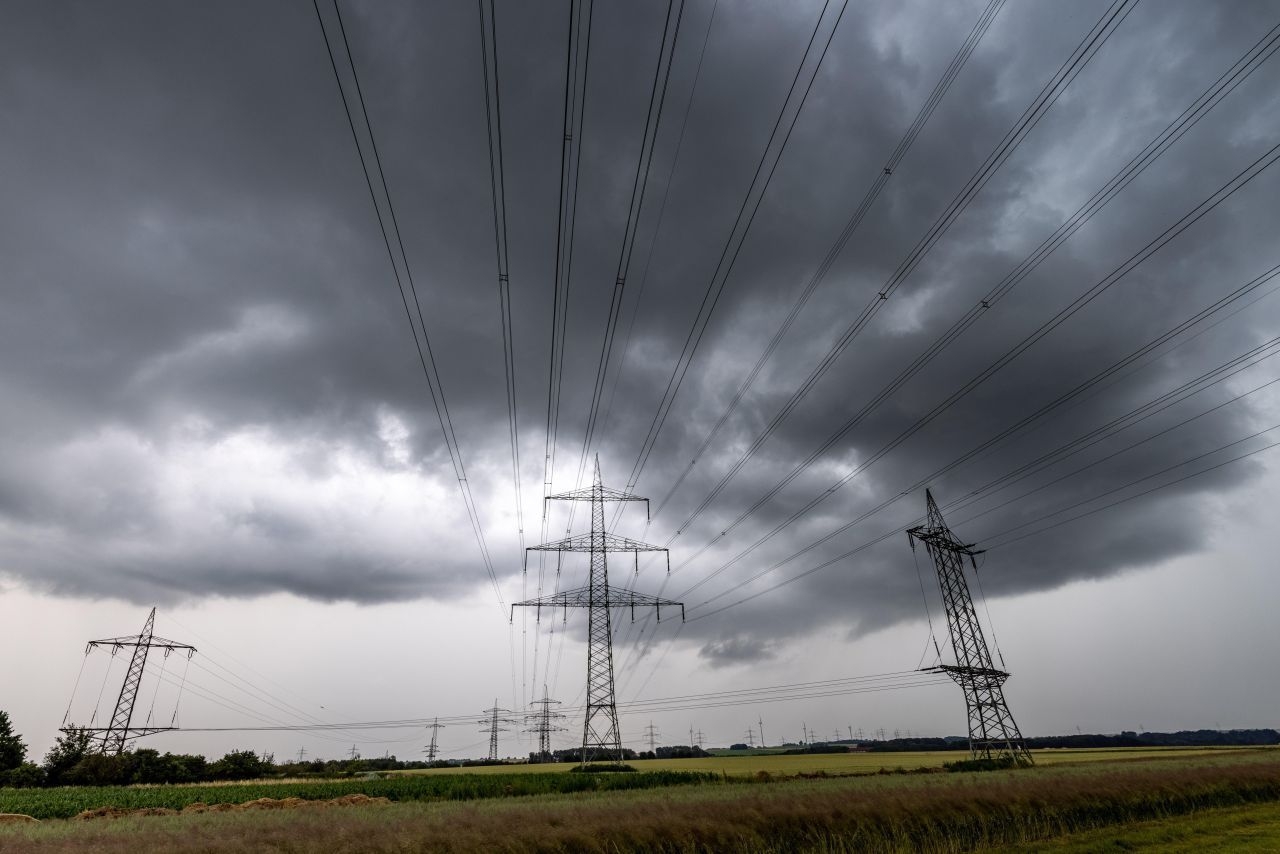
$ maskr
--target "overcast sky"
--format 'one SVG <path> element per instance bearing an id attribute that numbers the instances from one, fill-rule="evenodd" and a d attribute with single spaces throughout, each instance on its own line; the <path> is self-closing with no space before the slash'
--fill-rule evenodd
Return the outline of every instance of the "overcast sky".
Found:
<path id="1" fill-rule="evenodd" d="M 657 512 L 626 511 L 619 533 L 672 547 L 672 574 L 643 561 L 636 588 L 685 601 L 690 621 L 620 628 L 616 650 L 621 700 L 907 670 L 933 662 L 926 607 L 946 651 L 935 577 L 920 554 L 926 597 L 903 530 L 922 514 L 927 482 L 961 538 L 990 549 L 979 569 L 989 617 L 1010 669 L 1009 702 L 1025 733 L 1277 724 L 1275 569 L 1266 538 L 1280 491 L 1270 444 L 1280 440 L 1280 365 L 1261 349 L 1280 329 L 1280 278 L 1216 305 L 1280 262 L 1280 168 L 1266 168 L 1025 351 L 1013 348 L 1280 143 L 1280 60 L 1264 61 L 1093 217 L 901 387 L 877 396 L 1280 22 L 1274 3 L 1139 2 L 905 279 L 892 277 L 1112 3 L 1016 0 L 1003 7 L 805 306 L 701 456 L 700 448 L 883 168 L 987 4 L 976 2 L 849 3 L 635 488 Z M 240 726 L 309 714 L 338 722 L 460 714 L 525 703 L 545 682 L 569 706 L 582 691 L 584 617 L 509 623 L 504 605 L 538 593 L 536 562 L 522 575 L 510 452 L 478 12 L 473 4 L 343 3 L 343 20 L 501 595 L 490 583 L 462 503 L 312 4 L 25 3 L 11 6 L 0 49 L 0 223 L 0 641 L 5 707 L 42 754 L 72 697 L 71 721 L 85 722 L 121 676 L 96 652 L 71 696 L 86 639 L 136 632 L 153 604 L 159 633 L 200 646 L 180 717 L 185 726 Z M 824 4 L 686 0 L 593 443 L 607 486 L 625 487 L 726 245 L 791 84 Z M 497 24 L 524 539 L 541 537 L 568 5 L 497 2 Z M 553 491 L 574 488 L 668 6 L 598 1 L 593 12 Z M 656 716 L 668 741 L 685 743 L 689 725 L 726 744 L 757 718 L 793 739 L 803 725 L 963 733 L 960 690 L 949 686 Z M 174 733 L 156 740 L 163 749 L 346 752 L 351 737 Z M 786 417 L 773 421 L 862 310 L 893 282 L 890 296 Z M 424 735 L 387 730 L 360 749 L 414 754 Z M 896 439 L 990 367 L 1001 367 L 900 444 Z M 861 411 L 867 413 L 774 496 L 760 500 Z M 1024 419 L 1119 363 L 1124 368 L 1025 426 Z M 481 736 L 453 728 L 441 742 L 462 754 Z M 842 7 L 832 0 L 817 27 L 816 55 Z M 566 558 L 561 586 L 584 583 L 585 563 Z M 153 714 L 168 718 L 173 682 L 161 682 Z M 219 664 L 254 682 L 258 695 L 239 693 Z M 551 505 L 549 536 L 563 535 L 568 510 Z M 1131 363 L 1123 360 L 1171 329 L 1179 333 Z M 627 740 L 649 721 L 624 716 Z"/>

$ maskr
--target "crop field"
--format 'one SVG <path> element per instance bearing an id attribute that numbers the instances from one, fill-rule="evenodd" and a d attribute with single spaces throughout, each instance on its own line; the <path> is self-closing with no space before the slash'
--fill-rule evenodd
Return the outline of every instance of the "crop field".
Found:
<path id="1" fill-rule="evenodd" d="M 1120 753 L 1090 761 L 1045 764 L 1033 769 L 980 773 L 865 774 L 827 778 L 705 776 L 682 780 L 674 773 L 657 786 L 617 788 L 642 775 L 600 775 L 600 786 L 556 790 L 556 783 L 529 785 L 523 798 L 520 781 L 596 778 L 592 775 L 418 775 L 351 783 L 367 794 L 380 794 L 379 786 L 454 783 L 472 788 L 399 790 L 418 794 L 386 805 L 69 821 L 0 827 L 0 848 L 5 854 L 48 851 L 117 854 L 199 850 L 205 852 L 349 850 L 363 852 L 464 851 L 707 851 L 782 852 L 1034 850 L 1087 851 L 1153 846 L 1151 850 L 1193 850 L 1208 841 L 1227 851 L 1238 843 L 1267 851 L 1280 833 L 1280 752 L 1272 750 L 1216 751 L 1164 751 L 1158 756 Z M 283 789 L 306 784 L 248 785 L 253 794 L 283 795 Z M 151 787 L 132 792 L 195 792 L 201 787 Z M 330 797 L 334 789 L 324 788 L 316 797 Z M 234 787 L 212 787 L 219 795 Z"/>
<path id="2" fill-rule="evenodd" d="M 105 806 L 130 809 L 151 808 L 181 809 L 194 803 L 215 804 L 237 804 L 262 797 L 325 800 L 352 794 L 385 797 L 393 801 L 465 800 L 590 791 L 608 791 L 696 784 L 715 780 L 714 775 L 660 772 L 632 774 L 514 774 L 434 776 L 398 776 L 386 779 L 324 780 L 276 782 L 269 781 L 206 785 L 161 785 L 93 787 L 84 786 L 41 789 L 0 789 L 0 812 L 27 814 L 38 819 L 69 818 L 85 810 Z"/>
<path id="3" fill-rule="evenodd" d="M 634 760 L 627 763 L 642 771 L 699 771 L 734 777 L 751 777 L 763 772 L 772 775 L 824 774 L 837 775 L 874 773 L 882 769 L 897 770 L 941 767 L 945 764 L 967 758 L 965 751 L 866 753 L 789 755 L 761 753 L 681 759 Z M 1258 748 L 1112 748 L 1108 749 L 1057 749 L 1032 751 L 1038 765 L 1218 755 L 1223 753 Z M 575 766 L 571 763 L 461 767 L 395 772 L 406 775 L 438 775 L 566 771 Z"/>

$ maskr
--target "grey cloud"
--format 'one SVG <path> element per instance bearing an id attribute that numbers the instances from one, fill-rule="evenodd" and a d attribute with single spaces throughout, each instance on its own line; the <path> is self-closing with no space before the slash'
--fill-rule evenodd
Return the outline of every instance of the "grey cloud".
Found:
<path id="1" fill-rule="evenodd" d="M 25 6 L 0 39 L 0 104 L 15 131 L 0 142 L 9 178 L 0 228 L 0 402 L 0 571 L 55 592 L 151 599 L 276 593 L 367 602 L 488 595 L 317 28 L 308 5 L 176 7 L 70 4 Z M 673 565 L 689 559 L 909 363 L 1275 22 L 1267 3 L 1218 9 L 1189 2 L 1139 7 L 891 301 L 718 499 L 674 540 Z M 468 469 L 501 575 L 514 581 L 519 567 L 509 467 L 477 25 L 470 7 L 343 3 L 346 24 Z M 980 3 L 851 5 L 637 491 L 660 499 L 675 482 L 898 140 L 978 13 Z M 809 34 L 819 4 L 720 4 L 671 186 L 664 186 L 711 4 L 689 2 L 619 330 L 635 326 L 598 445 L 608 482 L 625 482 Z M 688 598 L 728 603 L 912 522 L 924 503 L 918 493 L 749 586 L 745 580 L 912 484 L 1272 264 L 1278 177 L 1268 172 L 892 454 Z M 718 440 L 648 529 L 648 539 L 664 543 L 764 427 L 852 316 L 890 275 L 1103 9 L 1103 4 L 1008 5 Z M 807 503 L 1274 143 L 1278 114 L 1275 62 L 1267 64 L 978 324 L 749 520 L 673 574 L 664 592 L 678 595 Z M 563 77 L 563 9 L 498 3 L 526 540 L 539 528 Z M 555 488 L 568 486 L 576 467 L 661 27 L 661 7 L 599 3 L 596 8 Z M 1120 572 L 1204 548 L 1213 529 L 1212 505 L 1259 475 L 1247 462 L 992 551 L 981 571 L 987 595 L 1007 595 Z M 690 622 L 685 635 L 717 667 L 828 623 L 859 633 L 921 614 L 920 592 L 904 537 L 897 536 L 716 618 Z M 978 542 L 1268 425 L 1275 409 L 1252 397 L 971 522 L 974 514 L 1226 399 L 1217 387 L 1007 491 L 948 515 L 962 536 Z M 1273 335 L 1280 311 L 1268 298 L 931 485 L 948 502 Z M 1237 392 L 1268 378 L 1265 364 L 1231 385 Z M 655 239 L 657 199 L 668 201 Z"/>

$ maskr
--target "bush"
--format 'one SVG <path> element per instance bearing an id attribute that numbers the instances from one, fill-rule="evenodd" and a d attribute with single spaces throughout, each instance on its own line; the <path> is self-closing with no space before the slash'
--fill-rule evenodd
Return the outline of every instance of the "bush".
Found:
<path id="1" fill-rule="evenodd" d="M 29 762 L 25 762 L 18 766 L 0 773 L 0 786 L 16 788 L 33 788 L 45 785 L 46 776 L 44 770 L 39 766 Z"/>
<path id="2" fill-rule="evenodd" d="M 27 749 L 25 743 L 19 734 L 14 732 L 8 712 L 0 711 L 0 772 L 6 772 L 19 767 L 24 763 Z"/>
<path id="3" fill-rule="evenodd" d="M 950 772 L 980 772 L 1006 770 L 1021 767 L 1013 756 L 1008 755 L 995 758 L 986 758 L 963 760 L 944 764 L 944 768 Z"/>
<path id="4" fill-rule="evenodd" d="M 626 772 L 637 772 L 636 768 L 632 766 L 624 764 L 615 764 L 593 763 L 584 766 L 580 765 L 570 769 L 570 773 L 603 773 Z"/>

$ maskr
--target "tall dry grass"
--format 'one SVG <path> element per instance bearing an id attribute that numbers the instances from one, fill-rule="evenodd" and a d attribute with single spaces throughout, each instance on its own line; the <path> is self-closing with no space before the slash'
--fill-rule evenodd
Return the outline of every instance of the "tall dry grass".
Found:
<path id="1" fill-rule="evenodd" d="M 622 852 L 967 851 L 995 845 L 1016 845 L 1087 829 L 1185 814 L 1201 809 L 1280 800 L 1280 762 L 1199 767 L 1155 767 L 1094 774 L 1004 773 L 923 778 L 913 785 L 869 786 L 846 780 L 741 784 L 629 793 L 539 797 L 521 801 L 394 805 L 386 807 L 125 820 L 109 823 L 72 823 L 0 834 L 3 852 L 96 852 L 113 853 L 199 851 L 214 854 L 249 851 L 466 852 Z"/>

